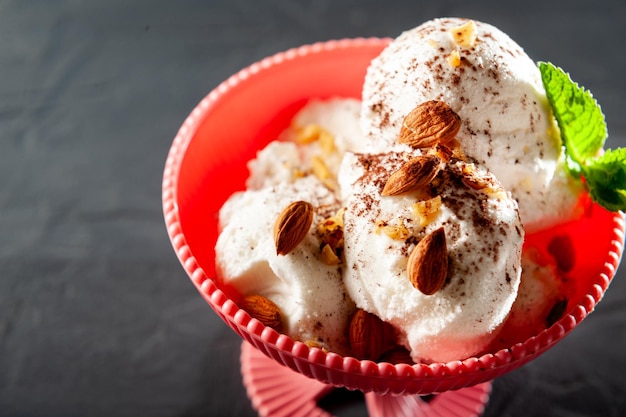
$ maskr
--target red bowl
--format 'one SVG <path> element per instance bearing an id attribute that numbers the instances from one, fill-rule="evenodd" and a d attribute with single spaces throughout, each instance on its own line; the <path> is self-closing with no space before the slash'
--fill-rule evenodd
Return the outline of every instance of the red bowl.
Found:
<path id="1" fill-rule="evenodd" d="M 360 360 L 313 348 L 264 326 L 236 305 L 237 297 L 226 288 L 219 288 L 215 277 L 214 248 L 217 237 L 217 214 L 224 201 L 235 191 L 243 189 L 248 173 L 246 163 L 264 146 L 288 126 L 293 116 L 311 98 L 347 97 L 359 98 L 367 66 L 388 43 L 389 39 L 349 39 L 315 44 L 286 51 L 260 61 L 232 76 L 204 98 L 186 119 L 174 140 L 165 166 L 163 182 L 163 208 L 167 230 L 176 254 L 193 283 L 212 308 L 237 334 L 277 362 L 324 383 L 381 394 L 427 394 L 456 389 L 487 381 L 523 365 L 551 347 L 581 322 L 601 299 L 616 271 L 621 257 L 624 237 L 624 217 L 622 213 L 611 213 L 591 203 L 587 204 L 582 219 L 528 236 L 526 244 L 545 251 L 552 236 L 568 234 L 574 242 L 575 268 L 570 274 L 572 284 L 566 313 L 549 328 L 525 340 L 516 340 L 514 335 L 507 336 L 501 346 L 484 355 L 446 363 L 408 365 Z"/>

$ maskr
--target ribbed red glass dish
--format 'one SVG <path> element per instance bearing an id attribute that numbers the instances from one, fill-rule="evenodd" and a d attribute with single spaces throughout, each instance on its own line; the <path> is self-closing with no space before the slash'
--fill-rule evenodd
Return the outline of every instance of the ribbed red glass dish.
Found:
<path id="1" fill-rule="evenodd" d="M 437 393 L 473 385 L 493 379 L 530 361 L 564 337 L 586 317 L 600 300 L 614 275 L 621 257 L 624 237 L 624 216 L 620 213 L 611 213 L 589 202 L 581 219 L 561 226 L 527 236 L 527 244 L 545 252 L 552 236 L 568 234 L 574 242 L 575 265 L 570 277 L 573 283 L 565 314 L 549 328 L 525 340 L 516 340 L 515 335 L 505 335 L 502 344 L 492 352 L 479 356 L 446 363 L 407 365 L 362 361 L 313 348 L 264 326 L 237 306 L 237 296 L 226 288 L 219 288 L 215 281 L 214 248 L 217 236 L 217 214 L 222 204 L 234 191 L 242 190 L 248 173 L 246 163 L 266 144 L 287 127 L 294 114 L 311 98 L 350 97 L 359 98 L 367 65 L 390 41 L 386 39 L 350 39 L 314 44 L 283 52 L 254 64 L 228 79 L 203 99 L 184 122 L 173 142 L 165 167 L 163 182 L 163 209 L 168 233 L 177 256 L 197 289 L 219 316 L 246 341 L 277 362 L 324 383 L 368 392 L 397 395 Z"/>

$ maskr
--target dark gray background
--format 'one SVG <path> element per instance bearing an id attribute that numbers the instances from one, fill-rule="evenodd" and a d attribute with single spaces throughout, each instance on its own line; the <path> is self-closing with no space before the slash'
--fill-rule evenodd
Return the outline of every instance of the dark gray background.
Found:
<path id="1" fill-rule="evenodd" d="M 238 361 L 240 339 L 218 319 L 193 288 L 170 246 L 161 211 L 161 178 L 167 152 L 180 124 L 199 100 L 229 75 L 265 56 L 294 46 L 336 38 L 363 36 L 394 36 L 434 16 L 465 16 L 495 24 L 518 41 L 535 60 L 548 60 L 568 70 L 574 79 L 592 90 L 605 112 L 610 131 L 609 147 L 626 146 L 624 53 L 626 7 L 623 1 L 497 1 L 463 2 L 286 0 L 142 1 L 113 0 L 105 1 L 0 0 L 0 416 L 254 416 L 241 382 Z M 626 416 L 626 277 L 620 272 L 596 312 L 556 347 L 532 363 L 495 381 L 486 416 Z M 359 415 L 364 409 L 357 399 L 343 415 Z"/>

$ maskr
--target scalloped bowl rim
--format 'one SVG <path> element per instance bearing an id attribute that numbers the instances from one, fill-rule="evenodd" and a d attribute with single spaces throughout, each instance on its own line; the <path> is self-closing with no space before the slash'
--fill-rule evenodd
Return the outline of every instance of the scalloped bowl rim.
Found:
<path id="1" fill-rule="evenodd" d="M 597 277 L 593 286 L 594 292 L 585 296 L 583 300 L 550 327 L 521 343 L 480 356 L 443 363 L 394 364 L 361 360 L 308 346 L 261 324 L 239 308 L 216 284 L 215 280 L 207 275 L 195 258 L 183 235 L 177 201 L 177 180 L 182 160 L 199 124 L 221 97 L 240 82 L 273 66 L 299 57 L 337 49 L 374 45 L 384 47 L 390 40 L 386 38 L 354 38 L 321 42 L 303 46 L 275 54 L 251 65 L 228 78 L 207 95 L 191 112 L 182 125 L 173 141 L 165 164 L 162 187 L 162 203 L 167 232 L 177 256 L 191 280 L 206 300 L 220 317 L 244 339 L 278 362 L 306 375 L 328 383 L 349 388 L 384 393 L 404 394 L 438 392 L 484 382 L 522 365 L 549 348 L 579 324 L 595 307 L 602 297 L 617 269 L 622 254 L 624 235 L 624 213 L 614 213 L 613 240 L 602 271 Z M 395 387 L 388 388 L 370 383 L 362 383 L 361 379 L 409 381 L 418 382 L 437 382 L 424 390 L 416 386 L 406 389 Z M 463 375 L 464 381 L 455 385 L 454 380 Z"/>

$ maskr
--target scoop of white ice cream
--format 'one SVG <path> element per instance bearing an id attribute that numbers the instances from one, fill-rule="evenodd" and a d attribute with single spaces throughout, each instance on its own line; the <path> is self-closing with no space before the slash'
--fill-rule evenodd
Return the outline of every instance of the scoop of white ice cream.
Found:
<path id="1" fill-rule="evenodd" d="M 319 235 L 316 230 L 319 223 L 335 214 L 340 207 L 337 198 L 313 176 L 308 176 L 292 183 L 284 182 L 257 190 L 251 190 L 233 195 L 220 210 L 220 224 L 222 228 L 215 248 L 218 277 L 223 283 L 233 288 L 243 296 L 256 294 L 266 296 L 280 308 L 284 321 L 284 331 L 295 339 L 316 344 L 339 353 L 347 353 L 346 329 L 349 318 L 354 312 L 354 304 L 347 295 L 343 284 L 340 265 L 329 265 L 321 260 Z M 277 255 L 273 232 L 274 224 L 282 210 L 293 202 L 299 200 L 307 201 L 314 206 L 314 218 L 309 232 L 302 242 L 289 254 Z"/>
<path id="2" fill-rule="evenodd" d="M 345 151 L 359 151 L 365 143 L 359 123 L 361 104 L 360 100 L 334 98 L 326 100 L 311 100 L 295 115 L 290 126 L 281 134 L 278 140 L 270 142 L 266 147 L 259 151 L 256 157 L 248 163 L 250 175 L 246 183 L 247 189 L 259 189 L 284 182 L 293 182 L 309 174 L 315 175 L 332 189 L 336 189 L 336 177 Z"/>
<path id="3" fill-rule="evenodd" d="M 444 101 L 461 117 L 462 125 L 457 138 L 466 154 L 489 169 L 518 201 L 521 218 L 528 231 L 571 216 L 577 199 L 573 183 L 563 168 L 563 156 L 557 128 L 548 106 L 538 67 L 509 36 L 489 24 L 457 18 L 443 18 L 429 21 L 400 35 L 369 66 L 363 88 L 362 127 L 372 148 L 385 153 L 397 140 L 403 118 L 420 103 L 430 100 Z"/>
<path id="4" fill-rule="evenodd" d="M 536 250 L 530 249 L 524 251 L 522 258 L 522 274 L 518 296 L 512 308 L 506 324 L 509 332 L 514 332 L 522 340 L 537 334 L 552 324 L 550 317 L 552 310 L 560 303 L 567 302 L 563 294 L 565 293 L 563 280 L 560 276 L 555 263 L 541 257 Z"/>
<path id="5" fill-rule="evenodd" d="M 389 176 L 420 151 L 405 151 L 376 154 L 347 154 L 341 167 L 339 180 L 346 209 L 344 217 L 345 262 L 344 280 L 349 293 L 358 307 L 376 315 L 400 331 L 400 341 L 410 350 L 414 361 L 446 361 L 462 359 L 480 352 L 492 339 L 507 316 L 516 297 L 521 272 L 520 259 L 524 233 L 516 203 L 491 174 L 478 165 L 452 159 L 432 182 L 419 190 L 395 196 L 381 196 L 381 192 Z M 426 295 L 412 285 L 407 274 L 407 260 L 415 245 L 428 234 L 442 226 L 445 230 L 448 254 L 448 273 L 445 285 L 432 295 Z"/>
<path id="6" fill-rule="evenodd" d="M 287 130 L 281 139 L 294 140 L 299 130 L 311 125 L 318 125 L 333 135 L 338 154 L 342 156 L 345 151 L 361 151 L 365 145 L 360 124 L 361 101 L 356 99 L 344 98 L 333 98 L 325 100 L 315 99 L 310 101 L 297 113 L 292 122 L 291 129 Z"/>

